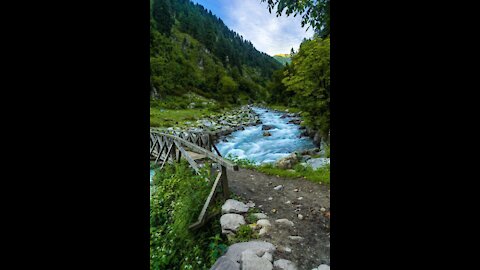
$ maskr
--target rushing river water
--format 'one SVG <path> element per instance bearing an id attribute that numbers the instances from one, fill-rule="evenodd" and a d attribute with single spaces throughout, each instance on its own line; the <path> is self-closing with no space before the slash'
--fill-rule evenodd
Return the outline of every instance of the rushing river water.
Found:
<path id="1" fill-rule="evenodd" d="M 307 137 L 298 138 L 301 133 L 298 125 L 288 123 L 292 118 L 288 117 L 284 118 L 279 118 L 284 114 L 256 107 L 252 109 L 260 116 L 262 124 L 255 126 L 247 127 L 243 130 L 239 130 L 226 137 L 227 140 L 217 143 L 216 145 L 222 156 L 226 157 L 230 155 L 251 160 L 258 164 L 263 163 L 275 162 L 277 160 L 288 155 L 292 152 L 311 148 L 315 147 L 312 140 Z M 272 136 L 263 136 L 264 130 L 262 130 L 262 125 L 270 125 L 275 128 L 268 130 Z M 150 182 L 154 174 L 154 170 L 150 170 Z"/>
<path id="2" fill-rule="evenodd" d="M 307 137 L 298 138 L 301 133 L 298 125 L 288 123 L 292 118 L 287 117 L 282 119 L 282 113 L 272 111 L 256 107 L 252 109 L 261 117 L 262 125 L 252 126 L 235 132 L 226 137 L 227 141 L 220 142 L 216 145 L 222 156 L 226 157 L 230 155 L 251 160 L 258 164 L 263 163 L 274 162 L 279 159 L 288 155 L 292 152 L 311 148 L 315 147 L 312 140 Z M 263 136 L 262 124 L 263 125 L 271 125 L 275 127 L 269 131 L 272 136 Z"/>

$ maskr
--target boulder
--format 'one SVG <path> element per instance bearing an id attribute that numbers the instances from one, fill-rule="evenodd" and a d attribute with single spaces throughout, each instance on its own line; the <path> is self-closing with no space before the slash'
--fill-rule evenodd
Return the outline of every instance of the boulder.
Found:
<path id="1" fill-rule="evenodd" d="M 258 256 L 255 251 L 249 250 L 245 250 L 241 255 L 241 269 L 244 270 L 273 270 L 273 267 L 271 262 L 267 259 Z"/>
<path id="2" fill-rule="evenodd" d="M 276 128 L 272 125 L 262 125 L 262 130 L 270 130 L 274 128 Z"/>
<path id="3" fill-rule="evenodd" d="M 330 159 L 328 158 L 313 158 L 306 161 L 307 165 L 311 166 L 313 170 L 314 169 L 315 170 L 326 165 L 330 163 Z"/>
<path id="4" fill-rule="evenodd" d="M 268 216 L 262 213 L 256 213 L 252 214 L 254 216 L 258 219 L 264 219 L 268 218 Z"/>
<path id="5" fill-rule="evenodd" d="M 270 253 L 268 252 L 264 252 L 266 253 L 261 257 L 268 260 L 271 262 L 273 262 L 273 255 Z"/>
<path id="6" fill-rule="evenodd" d="M 225 256 L 220 256 L 222 257 L 218 258 L 214 265 L 209 269 L 211 270 L 240 270 L 240 264 L 232 260 Z"/>
<path id="7" fill-rule="evenodd" d="M 223 234 L 227 234 L 231 233 L 236 232 L 238 228 L 242 225 L 246 224 L 246 223 L 243 216 L 236 214 L 225 214 L 221 216 L 220 220 L 222 231 Z"/>
<path id="8" fill-rule="evenodd" d="M 296 264 L 291 261 L 283 259 L 279 259 L 274 262 L 274 266 L 276 270 L 296 270 L 298 269 L 296 265 Z"/>
<path id="9" fill-rule="evenodd" d="M 232 199 L 228 199 L 222 206 L 222 214 L 231 213 L 245 213 L 248 211 L 249 207 L 245 204 L 236 200 Z"/>
<path id="10" fill-rule="evenodd" d="M 234 244 L 229 247 L 225 255 L 227 257 L 233 261 L 238 262 L 242 261 L 241 260 L 241 255 L 243 251 L 248 250 L 253 250 L 257 255 L 258 256 L 262 256 L 267 252 L 272 254 L 274 253 L 276 249 L 274 245 L 270 243 L 263 241 L 250 241 L 248 242 L 243 242 Z"/>
<path id="11" fill-rule="evenodd" d="M 263 131 L 263 136 L 266 137 L 272 136 L 270 132 L 266 131 L 264 133 Z"/>
<path id="12" fill-rule="evenodd" d="M 297 156 L 293 153 L 281 159 L 280 159 L 276 162 L 276 166 L 279 168 L 284 169 L 292 169 L 294 165 L 296 165 L 298 161 Z"/>

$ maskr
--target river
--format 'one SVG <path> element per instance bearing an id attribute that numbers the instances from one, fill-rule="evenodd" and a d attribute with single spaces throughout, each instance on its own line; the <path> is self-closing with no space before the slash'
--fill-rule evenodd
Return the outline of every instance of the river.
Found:
<path id="1" fill-rule="evenodd" d="M 283 114 L 278 112 L 256 107 L 252 108 L 259 116 L 262 122 L 261 125 L 247 127 L 243 130 L 239 130 L 232 133 L 216 145 L 223 157 L 234 156 L 244 159 L 248 159 L 258 164 L 274 162 L 281 158 L 286 156 L 293 152 L 313 148 L 315 147 L 313 142 L 310 138 L 306 137 L 299 138 L 301 133 L 298 125 L 288 123 L 292 118 L 289 117 L 281 118 Z M 270 125 L 275 128 L 268 130 L 272 136 L 263 136 L 264 130 L 262 130 L 262 125 Z M 152 169 L 150 172 L 150 179 L 151 181 L 154 173 Z"/>
<path id="2" fill-rule="evenodd" d="M 298 125 L 287 123 L 293 118 L 280 118 L 284 114 L 270 110 L 254 107 L 253 109 L 259 116 L 263 124 L 261 125 L 246 127 L 245 130 L 239 130 L 226 137 L 226 141 L 221 141 L 216 145 L 223 157 L 230 155 L 251 160 L 258 164 L 274 162 L 281 158 L 286 156 L 295 151 L 299 151 L 315 147 L 312 140 L 307 137 L 299 138 L 301 131 Z M 275 128 L 268 130 L 272 136 L 263 136 L 264 130 L 262 130 L 262 125 L 272 125 Z"/>

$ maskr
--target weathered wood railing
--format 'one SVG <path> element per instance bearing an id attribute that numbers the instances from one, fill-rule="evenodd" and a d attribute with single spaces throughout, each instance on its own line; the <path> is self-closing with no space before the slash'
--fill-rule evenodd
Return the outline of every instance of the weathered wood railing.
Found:
<path id="1" fill-rule="evenodd" d="M 155 160 L 155 163 L 161 164 L 160 169 L 161 171 L 167 162 L 178 162 L 183 158 L 187 160 L 191 167 L 195 170 L 197 174 L 200 174 L 199 166 L 195 160 L 189 153 L 189 150 L 195 153 L 200 154 L 209 159 L 220 166 L 220 170 L 216 176 L 211 189 L 198 218 L 196 222 L 190 225 L 190 229 L 195 229 L 204 225 L 207 219 L 206 212 L 213 199 L 218 194 L 217 189 L 220 185 L 224 199 L 229 199 L 229 191 L 227 175 L 227 169 L 238 171 L 239 166 L 223 158 L 213 142 L 213 138 L 212 134 L 206 133 L 184 132 L 178 132 L 174 131 L 168 132 L 150 130 L 150 157 Z M 215 174 L 211 163 L 210 171 L 212 176 Z"/>

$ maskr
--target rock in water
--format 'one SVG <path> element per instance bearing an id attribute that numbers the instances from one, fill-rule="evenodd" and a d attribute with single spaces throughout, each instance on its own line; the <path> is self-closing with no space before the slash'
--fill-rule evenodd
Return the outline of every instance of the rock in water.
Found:
<path id="1" fill-rule="evenodd" d="M 223 234 L 227 234 L 229 233 L 236 232 L 238 228 L 242 225 L 246 224 L 246 223 L 243 216 L 236 214 L 225 214 L 221 216 L 220 220 L 222 231 Z"/>
<path id="2" fill-rule="evenodd" d="M 274 262 L 274 265 L 275 269 L 286 270 L 296 270 L 298 269 L 295 263 L 292 262 L 288 260 L 283 259 L 279 259 Z"/>
<path id="3" fill-rule="evenodd" d="M 260 258 L 262 257 L 257 256 L 256 252 L 251 250 L 247 250 L 241 253 L 242 270 L 273 270 L 273 267 L 271 263 L 268 259 Z"/>
<path id="4" fill-rule="evenodd" d="M 222 206 L 222 214 L 231 213 L 245 213 L 248 211 L 249 207 L 245 204 L 236 200 L 230 199 L 228 199 Z"/>
<path id="5" fill-rule="evenodd" d="M 240 264 L 236 262 L 233 261 L 225 256 L 221 256 L 210 269 L 211 270 L 240 270 Z"/>
<path id="6" fill-rule="evenodd" d="M 262 125 L 262 130 L 270 130 L 276 127 L 273 127 L 275 126 L 270 125 Z"/>
<path id="7" fill-rule="evenodd" d="M 232 261 L 239 262 L 241 261 L 241 255 L 243 251 L 248 250 L 253 250 L 256 254 L 258 256 L 262 256 L 267 252 L 272 254 L 274 253 L 276 249 L 274 245 L 270 243 L 263 241 L 251 241 L 249 242 L 243 242 L 234 244 L 229 247 L 225 256 L 232 260 Z"/>
<path id="8" fill-rule="evenodd" d="M 271 136 L 271 133 L 267 131 L 266 130 L 263 134 L 264 137 L 267 137 Z"/>

